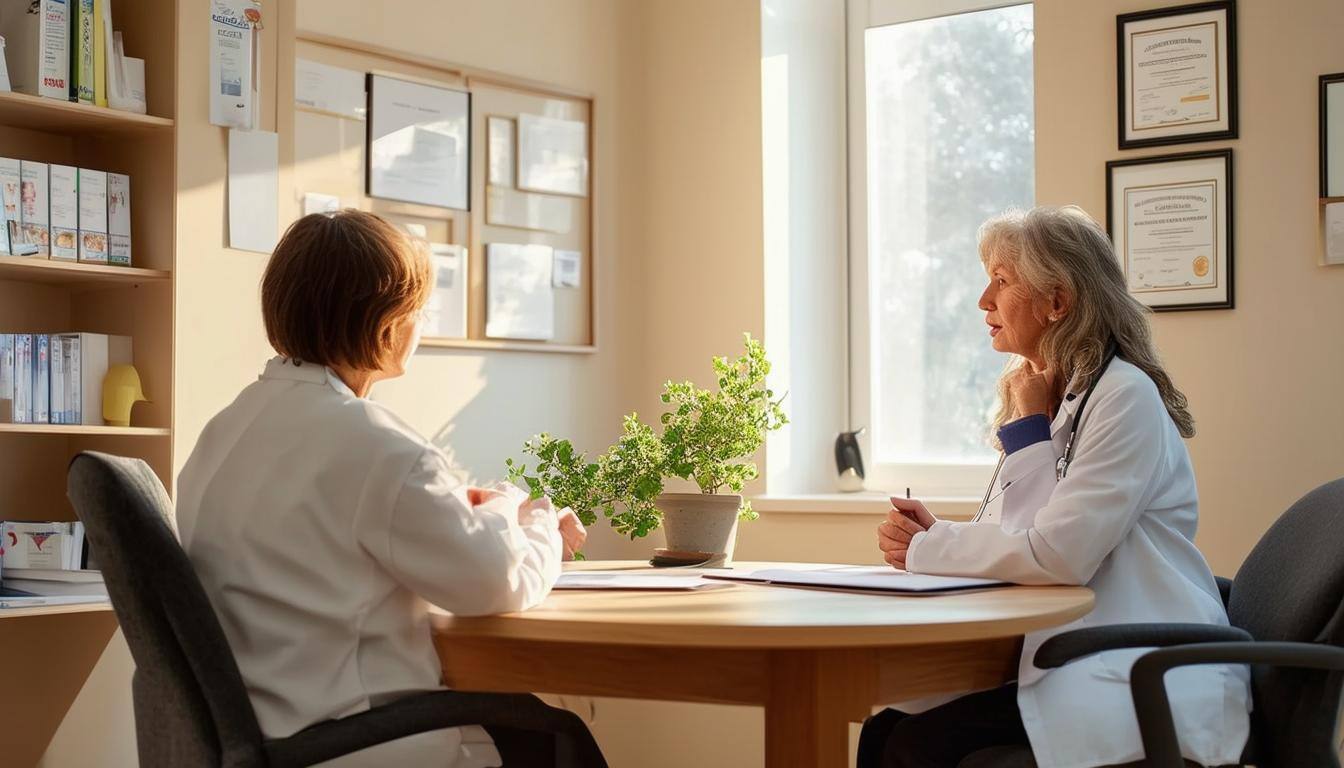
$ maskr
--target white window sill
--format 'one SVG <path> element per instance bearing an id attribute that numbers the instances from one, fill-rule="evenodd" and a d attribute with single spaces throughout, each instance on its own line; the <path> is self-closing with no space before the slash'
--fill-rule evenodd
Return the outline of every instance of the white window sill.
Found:
<path id="1" fill-rule="evenodd" d="M 888 494 L 870 491 L 853 493 L 778 495 L 765 494 L 751 497 L 753 510 L 763 513 L 870 515 L 884 515 L 891 507 Z M 932 497 L 922 499 L 932 513 L 941 519 L 956 521 L 970 520 L 978 510 L 981 499 L 972 497 Z"/>

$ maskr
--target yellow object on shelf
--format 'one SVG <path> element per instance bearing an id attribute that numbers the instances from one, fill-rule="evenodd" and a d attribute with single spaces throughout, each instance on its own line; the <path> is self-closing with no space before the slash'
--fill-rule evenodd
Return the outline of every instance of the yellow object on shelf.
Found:
<path id="1" fill-rule="evenodd" d="M 133 366 L 124 364 L 110 366 L 103 383 L 103 418 L 108 426 L 125 427 L 130 426 L 130 418 L 133 405 L 137 402 L 149 402 L 143 392 L 139 374 Z"/>

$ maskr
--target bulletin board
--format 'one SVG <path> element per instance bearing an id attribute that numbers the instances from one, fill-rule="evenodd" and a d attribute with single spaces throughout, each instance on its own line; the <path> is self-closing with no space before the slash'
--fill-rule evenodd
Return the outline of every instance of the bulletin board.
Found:
<path id="1" fill-rule="evenodd" d="M 373 73 L 471 93 L 470 210 L 464 211 L 370 197 L 366 193 L 366 119 L 353 118 L 347 111 L 294 104 L 293 193 L 297 211 L 308 193 L 338 197 L 340 206 L 372 211 L 398 224 L 421 228 L 429 242 L 461 245 L 467 251 L 466 338 L 424 337 L 423 346 L 561 353 L 596 352 L 595 283 L 597 260 L 594 245 L 593 98 L 560 88 L 444 63 L 409 58 L 394 51 L 365 47 L 360 43 L 325 37 L 301 37 L 295 45 L 295 58 L 359 73 Z M 542 246 L 566 252 L 567 264 L 578 263 L 577 285 L 553 286 L 553 323 L 548 340 L 492 338 L 488 335 L 489 269 L 486 256 L 491 246 Z M 520 120 L 533 129 L 527 142 L 530 158 L 555 154 L 535 138 L 535 126 L 569 128 L 568 140 L 587 143 L 583 190 L 576 189 L 572 177 L 548 185 L 555 191 L 537 191 L 536 174 L 523 178 L 519 166 Z M 513 164 L 510 174 L 496 173 L 492 184 L 489 120 L 512 124 L 511 147 Z M 574 137 L 575 123 L 582 123 L 586 136 Z M 520 180 L 531 183 L 532 189 L 520 187 Z"/>

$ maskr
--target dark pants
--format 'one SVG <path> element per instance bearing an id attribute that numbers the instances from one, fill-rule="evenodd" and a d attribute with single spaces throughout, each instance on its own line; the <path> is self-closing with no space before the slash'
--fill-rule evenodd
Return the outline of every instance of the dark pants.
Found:
<path id="1" fill-rule="evenodd" d="M 1018 708 L 1016 683 L 996 689 L 967 695 L 925 712 L 911 715 L 890 708 L 871 717 L 864 723 L 859 742 L 857 768 L 956 768 L 964 758 L 979 750 L 996 746 L 1027 745 L 1028 740 Z"/>
<path id="2" fill-rule="evenodd" d="M 497 726 L 484 726 L 494 742 L 504 768 L 519 768 L 548 767 L 557 765 L 556 736 L 549 732 L 524 730 Z"/>

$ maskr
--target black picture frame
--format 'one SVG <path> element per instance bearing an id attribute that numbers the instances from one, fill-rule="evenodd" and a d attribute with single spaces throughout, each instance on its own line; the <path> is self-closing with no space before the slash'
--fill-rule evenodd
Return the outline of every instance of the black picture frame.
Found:
<path id="1" fill-rule="evenodd" d="M 1107 161 L 1106 166 L 1106 229 L 1114 245 L 1116 241 L 1114 215 L 1114 172 L 1116 168 L 1221 158 L 1224 162 L 1224 186 L 1223 195 L 1226 212 L 1225 221 L 1219 228 L 1225 234 L 1226 264 L 1226 298 L 1219 301 L 1156 305 L 1144 304 L 1154 312 L 1180 311 L 1235 308 L 1235 285 L 1234 246 L 1235 242 L 1234 181 L 1233 150 L 1228 148 Z M 1125 255 L 1117 252 L 1115 258 L 1123 260 Z"/>
<path id="2" fill-rule="evenodd" d="M 1330 194 L 1328 173 L 1329 157 L 1328 147 L 1330 126 L 1328 121 L 1327 100 L 1329 85 L 1336 83 L 1344 83 L 1344 72 L 1322 75 L 1319 79 L 1319 136 L 1320 186 L 1319 197 L 1324 198 L 1339 197 L 1344 196 L 1344 190 L 1338 190 L 1339 194 L 1334 195 Z M 1344 126 L 1338 126 L 1337 130 L 1344 131 Z"/>
<path id="3" fill-rule="evenodd" d="M 1117 97 L 1117 134 L 1119 149 L 1124 150 L 1139 148 L 1232 139 L 1238 138 L 1238 92 L 1235 0 L 1214 0 L 1212 1 L 1150 10 L 1118 15 L 1116 19 Z M 1139 139 L 1127 138 L 1129 77 L 1126 68 L 1126 24 L 1161 18 L 1172 18 L 1221 10 L 1226 16 L 1226 34 L 1227 42 L 1226 61 L 1228 122 L 1226 129 Z"/>
<path id="4" fill-rule="evenodd" d="M 474 136 L 474 113 L 473 94 L 467 89 L 431 83 L 411 77 L 400 77 L 394 74 L 370 72 L 365 74 L 366 110 L 364 152 L 364 194 L 371 198 L 468 212 L 472 211 L 472 180 L 471 167 Z M 402 81 L 425 87 L 462 94 L 466 100 L 466 131 L 465 154 L 467 165 L 466 182 L 463 208 L 422 200 L 407 199 L 375 192 L 373 174 L 375 99 L 375 83 L 379 78 Z"/>

